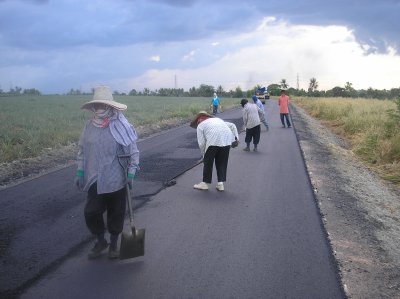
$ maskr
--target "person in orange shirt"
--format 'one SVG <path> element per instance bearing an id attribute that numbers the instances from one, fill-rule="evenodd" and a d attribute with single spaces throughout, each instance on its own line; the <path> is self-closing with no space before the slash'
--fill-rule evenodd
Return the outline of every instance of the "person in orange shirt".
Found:
<path id="1" fill-rule="evenodd" d="M 289 102 L 289 98 L 286 94 L 286 88 L 281 87 L 281 95 L 278 99 L 278 103 L 280 107 L 280 117 L 283 129 L 284 127 L 285 129 L 285 124 L 284 120 L 286 117 L 286 123 L 288 128 L 291 128 L 291 124 L 289 118 L 289 108 L 288 110 Z"/>

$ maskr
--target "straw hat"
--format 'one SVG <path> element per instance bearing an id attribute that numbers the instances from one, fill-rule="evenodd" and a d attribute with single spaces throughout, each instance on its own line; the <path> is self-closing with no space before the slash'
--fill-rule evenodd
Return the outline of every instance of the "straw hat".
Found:
<path id="1" fill-rule="evenodd" d="M 93 98 L 92 100 L 82 105 L 81 109 L 86 109 L 90 110 L 92 104 L 105 104 L 110 106 L 118 110 L 122 111 L 127 109 L 127 105 L 119 103 L 115 101 L 114 102 L 113 96 L 109 87 L 105 86 L 99 86 L 94 89 L 94 93 Z"/>
<path id="2" fill-rule="evenodd" d="M 207 116 L 211 118 L 215 117 L 214 116 L 210 114 L 205 111 L 200 111 L 195 117 L 190 124 L 190 127 L 195 128 L 197 128 L 197 122 L 200 116 Z"/>

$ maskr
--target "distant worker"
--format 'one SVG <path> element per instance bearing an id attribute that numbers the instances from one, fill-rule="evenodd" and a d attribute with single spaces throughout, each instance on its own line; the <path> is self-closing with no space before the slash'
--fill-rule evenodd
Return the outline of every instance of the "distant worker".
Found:
<path id="1" fill-rule="evenodd" d="M 291 128 L 291 124 L 289 118 L 289 98 L 286 94 L 286 88 L 282 87 L 281 90 L 281 95 L 278 99 L 278 104 L 280 107 L 280 117 L 283 129 L 284 127 L 285 129 L 285 124 L 284 119 L 286 119 L 286 123 L 288 128 Z"/>
<path id="2" fill-rule="evenodd" d="M 261 123 L 263 123 L 266 128 L 267 132 L 269 130 L 269 126 L 267 120 L 267 116 L 264 105 L 262 103 L 255 94 L 254 96 L 253 94 L 252 98 L 254 102 L 260 109 L 263 112 L 261 116 L 260 114 L 260 119 Z"/>
<path id="3" fill-rule="evenodd" d="M 250 151 L 250 144 L 253 140 L 254 150 L 255 152 L 259 151 L 257 147 L 260 139 L 260 116 L 263 113 L 259 107 L 254 103 L 249 103 L 247 99 L 241 99 L 241 106 L 243 107 L 242 114 L 244 126 L 246 130 L 245 140 L 246 146 L 243 150 L 246 151 Z"/>
<path id="4" fill-rule="evenodd" d="M 197 138 L 199 147 L 203 157 L 203 181 L 194 185 L 194 188 L 200 190 L 208 190 L 208 186 L 212 181 L 213 165 L 215 160 L 217 176 L 217 182 L 216 189 L 219 191 L 224 191 L 224 183 L 226 180 L 227 170 L 230 148 L 234 141 L 239 142 L 239 137 L 236 125 L 213 116 L 204 111 L 200 111 L 189 125 L 197 130 Z"/>
<path id="5" fill-rule="evenodd" d="M 214 93 L 211 101 L 212 110 L 212 114 L 215 115 L 217 114 L 220 103 L 219 99 L 216 93 Z"/>
<path id="6" fill-rule="evenodd" d="M 97 241 L 87 257 L 91 259 L 98 258 L 105 249 L 109 247 L 108 256 L 111 260 L 120 257 L 117 245 L 118 238 L 123 228 L 126 206 L 126 184 L 131 188 L 139 162 L 139 152 L 136 144 L 137 136 L 135 129 L 120 111 L 127 109 L 126 105 L 114 101 L 110 89 L 104 85 L 94 89 L 93 99 L 80 107 L 93 112 L 93 118 L 86 123 L 81 134 L 78 146 L 77 169 L 75 183 L 80 190 L 87 192 L 87 200 L 84 209 L 84 213 L 86 224 L 91 233 L 96 236 Z M 110 245 L 105 238 L 105 227 L 103 215 L 107 210 L 107 229 L 110 234 Z M 124 156 L 124 161 L 119 161 L 119 155 Z"/>

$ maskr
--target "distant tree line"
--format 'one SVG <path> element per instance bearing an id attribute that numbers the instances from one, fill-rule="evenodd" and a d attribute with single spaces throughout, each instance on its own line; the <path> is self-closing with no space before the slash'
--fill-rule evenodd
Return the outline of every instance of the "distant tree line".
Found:
<path id="1" fill-rule="evenodd" d="M 319 83 L 316 78 L 311 78 L 307 90 L 290 87 L 284 78 L 278 83 L 271 84 L 266 86 L 267 92 L 272 96 L 279 96 L 281 87 L 287 88 L 288 92 L 291 96 L 320 97 L 336 97 L 359 98 L 392 99 L 397 99 L 400 95 L 400 88 L 393 88 L 389 90 L 384 89 L 382 90 L 370 88 L 366 90 L 365 89 L 357 90 L 353 88 L 352 83 L 346 82 L 344 87 L 337 86 L 329 90 L 318 90 Z M 145 96 L 176 97 L 211 97 L 215 91 L 219 97 L 241 98 L 245 97 L 250 98 L 258 88 L 265 86 L 257 85 L 250 89 L 246 90 L 242 90 L 240 86 L 230 90 L 226 90 L 220 85 L 216 87 L 202 83 L 199 87 L 192 87 L 187 91 L 181 88 L 163 88 L 152 90 L 149 87 L 142 90 L 131 89 L 127 94 L 122 92 L 114 91 L 114 95 Z M 14 87 L 7 91 L 3 91 L 0 87 L 0 95 L 41 95 L 40 91 L 34 88 L 26 89 L 19 87 Z M 93 94 L 93 89 L 89 92 L 83 92 L 79 89 L 75 89 L 71 88 L 65 95 L 84 95 Z"/>
<path id="2" fill-rule="evenodd" d="M 170 96 L 187 97 L 211 97 L 215 91 L 220 97 L 232 97 L 239 98 L 245 96 L 243 91 L 239 86 L 234 90 L 225 91 L 220 84 L 217 88 L 211 85 L 202 84 L 198 87 L 191 87 L 187 92 L 183 89 L 167 88 L 161 88 L 157 90 L 150 90 L 149 88 L 145 88 L 141 91 L 137 91 L 136 89 L 132 89 L 127 95 L 134 96 L 165 96 L 172 97 Z"/>
<path id="3" fill-rule="evenodd" d="M 3 91 L 0 87 L 0 96 L 3 95 L 11 96 L 26 95 L 41 95 L 40 91 L 36 89 L 32 88 L 28 89 L 22 89 L 21 87 L 15 86 L 17 87 L 12 87 L 8 90 L 10 91 Z"/>
<path id="4" fill-rule="evenodd" d="M 346 82 L 344 87 L 337 86 L 329 90 L 318 90 L 318 82 L 316 78 L 311 78 L 307 90 L 290 87 L 289 86 L 284 78 L 279 83 L 266 86 L 267 90 L 271 96 L 279 96 L 281 88 L 283 87 L 288 89 L 288 94 L 295 96 L 318 97 L 336 97 L 359 98 L 390 99 L 397 99 L 400 95 L 400 88 L 393 88 L 389 90 L 384 89 L 382 90 L 370 88 L 366 90 L 365 89 L 357 90 L 353 88 L 352 83 Z M 215 88 L 215 87 L 211 85 L 201 84 L 198 88 L 193 87 L 186 91 L 182 89 L 166 88 L 162 88 L 153 91 L 148 88 L 144 88 L 141 92 L 133 89 L 127 94 L 131 96 L 173 96 L 196 97 L 210 97 L 215 92 L 221 97 L 229 97 L 234 98 L 251 97 L 257 89 L 264 86 L 257 85 L 248 90 L 242 90 L 240 86 L 238 86 L 233 90 L 225 91 L 221 85 Z"/>
<path id="5" fill-rule="evenodd" d="M 400 88 L 393 88 L 389 90 L 384 89 L 382 90 L 370 88 L 366 90 L 364 89 L 356 90 L 350 82 L 346 82 L 344 87 L 337 86 L 329 90 L 318 90 L 318 83 L 315 78 L 311 78 L 310 81 L 308 90 L 291 88 L 287 89 L 289 93 L 295 96 L 323 97 L 334 97 L 357 98 L 363 98 L 386 99 L 397 99 L 400 95 Z"/>

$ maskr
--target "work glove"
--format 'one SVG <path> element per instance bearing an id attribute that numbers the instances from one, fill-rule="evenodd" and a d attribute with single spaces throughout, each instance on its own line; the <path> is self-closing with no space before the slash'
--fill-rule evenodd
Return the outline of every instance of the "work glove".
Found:
<path id="1" fill-rule="evenodd" d="M 128 173 L 127 180 L 127 184 L 128 182 L 129 189 L 132 189 L 133 185 L 134 177 L 135 179 L 135 174 L 133 173 Z"/>
<path id="2" fill-rule="evenodd" d="M 84 186 L 84 172 L 85 171 L 77 169 L 79 170 L 76 171 L 75 184 L 79 190 L 82 190 Z"/>

